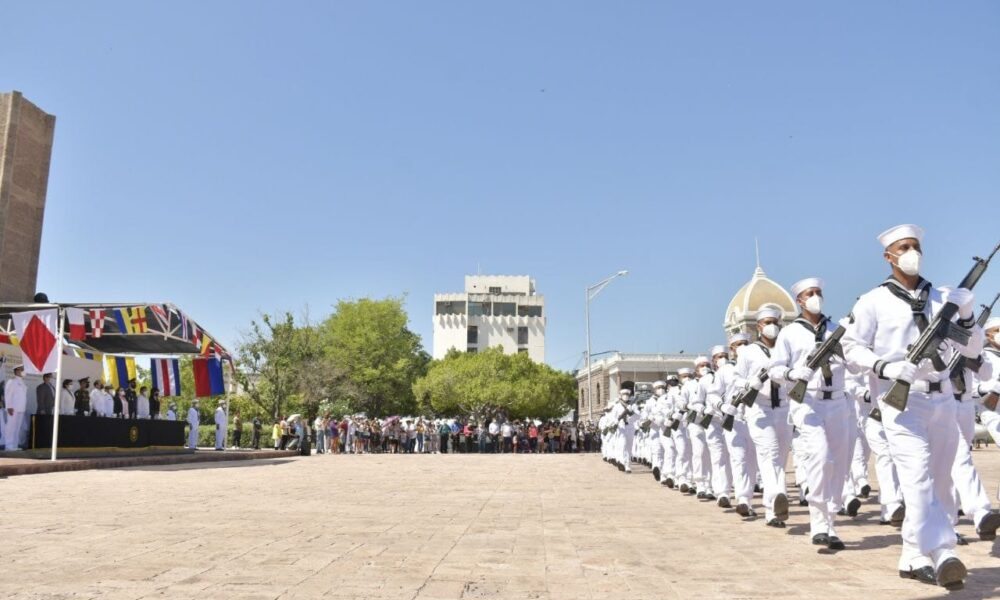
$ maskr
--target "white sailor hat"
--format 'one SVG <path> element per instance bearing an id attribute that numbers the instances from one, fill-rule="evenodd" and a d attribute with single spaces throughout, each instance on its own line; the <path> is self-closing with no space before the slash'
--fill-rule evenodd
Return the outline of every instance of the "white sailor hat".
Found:
<path id="1" fill-rule="evenodd" d="M 735 334 L 729 338 L 729 345 L 731 346 L 736 343 L 740 342 L 749 343 L 751 340 L 749 335 L 745 333 L 741 332 Z"/>
<path id="2" fill-rule="evenodd" d="M 666 382 L 662 380 L 658 380 L 653 383 L 653 388 L 665 388 L 666 386 Z"/>
<path id="3" fill-rule="evenodd" d="M 782 312 L 778 307 L 768 306 L 757 311 L 756 316 L 756 320 L 760 321 L 766 318 L 775 318 L 780 320 L 783 316 Z"/>
<path id="4" fill-rule="evenodd" d="M 626 387 L 624 387 L 619 390 L 619 395 L 624 394 L 626 393 L 630 395 L 632 394 L 632 390 Z"/>
<path id="5" fill-rule="evenodd" d="M 985 323 L 983 329 L 984 331 L 989 330 L 996 328 L 1000 328 L 1000 317 L 992 317 Z"/>
<path id="6" fill-rule="evenodd" d="M 878 241 L 882 244 L 883 248 L 887 248 L 894 243 L 902 239 L 913 238 L 922 241 L 924 235 L 924 231 L 921 227 L 911 224 L 898 225 L 887 230 L 878 235 Z"/>
<path id="7" fill-rule="evenodd" d="M 694 361 L 696 366 L 700 364 L 709 364 L 710 362 L 709 358 L 705 356 L 698 356 Z"/>
<path id="8" fill-rule="evenodd" d="M 688 367 L 683 367 L 678 369 L 678 373 L 677 371 L 678 376 L 688 375 L 692 375 L 694 370 Z"/>
<path id="9" fill-rule="evenodd" d="M 709 351 L 709 355 L 713 357 L 719 354 L 728 354 L 728 348 L 724 345 L 716 345 L 711 347 Z"/>
<path id="10" fill-rule="evenodd" d="M 812 277 L 800 280 L 791 286 L 791 293 L 793 297 L 798 297 L 802 292 L 812 288 L 818 288 L 822 289 L 824 286 L 824 282 L 821 278 Z"/>
<path id="11" fill-rule="evenodd" d="M 14 362 L 10 363 L 10 365 L 11 371 L 21 369 L 22 371 L 24 367 L 22 363 L 18 362 Z"/>

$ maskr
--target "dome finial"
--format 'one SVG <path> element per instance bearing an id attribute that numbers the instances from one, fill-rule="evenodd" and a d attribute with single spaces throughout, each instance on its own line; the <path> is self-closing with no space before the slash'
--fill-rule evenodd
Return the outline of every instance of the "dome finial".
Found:
<path id="1" fill-rule="evenodd" d="M 757 237 L 755 237 L 756 268 L 754 274 L 754 278 L 765 277 L 765 274 L 761 267 L 760 261 L 759 242 Z"/>

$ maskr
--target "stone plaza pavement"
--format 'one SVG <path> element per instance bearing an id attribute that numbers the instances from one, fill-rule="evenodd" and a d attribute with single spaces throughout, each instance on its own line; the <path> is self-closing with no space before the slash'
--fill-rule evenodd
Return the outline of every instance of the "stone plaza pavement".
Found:
<path id="1" fill-rule="evenodd" d="M 158 466 L 20 476 L 0 481 L 3 509 L 0 518 L 0 599 L 85 599 L 502 598 L 506 599 L 785 598 L 982 598 L 1000 595 L 1000 557 L 991 543 L 975 540 L 959 552 L 971 570 L 967 590 L 953 594 L 896 577 L 899 532 L 879 525 L 874 499 L 865 504 L 860 517 L 839 527 L 848 549 L 831 555 L 808 544 L 806 510 L 794 506 L 789 529 L 775 530 L 658 486 L 644 467 L 627 477 L 602 462 L 597 455 L 370 455 L 302 457 L 199 465 Z M 990 448 L 973 453 L 993 497 L 1000 481 L 1000 450 Z M 970 524 L 961 525 L 962 533 L 975 537 Z"/>

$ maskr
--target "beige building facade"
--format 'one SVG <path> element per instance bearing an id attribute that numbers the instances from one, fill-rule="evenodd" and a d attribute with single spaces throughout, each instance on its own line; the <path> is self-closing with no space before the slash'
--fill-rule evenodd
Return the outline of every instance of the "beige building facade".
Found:
<path id="1" fill-rule="evenodd" d="M 20 92 L 0 93 L 0 301 L 28 302 L 32 300 L 36 291 L 38 263 L 55 123 L 55 117 L 45 112 L 24 98 Z"/>

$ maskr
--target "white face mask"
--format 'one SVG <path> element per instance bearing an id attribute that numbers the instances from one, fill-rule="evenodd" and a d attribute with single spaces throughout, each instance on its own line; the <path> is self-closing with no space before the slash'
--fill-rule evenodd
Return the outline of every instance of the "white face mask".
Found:
<path id="1" fill-rule="evenodd" d="M 820 314 L 822 310 L 823 300 L 821 296 L 817 295 L 813 295 L 807 299 L 804 305 L 806 310 L 813 314 Z"/>
<path id="2" fill-rule="evenodd" d="M 703 366 L 698 369 L 699 374 L 703 376 L 707 375 L 711 372 L 710 368 L 707 366 Z"/>
<path id="3" fill-rule="evenodd" d="M 715 363 L 717 368 L 721 368 L 727 361 L 726 357 L 723 356 L 716 359 Z"/>
<path id="4" fill-rule="evenodd" d="M 764 326 L 761 331 L 762 335 L 767 338 L 772 340 L 776 339 L 780 329 L 777 324 L 771 323 Z"/>
<path id="5" fill-rule="evenodd" d="M 919 274 L 922 260 L 922 254 L 914 249 L 910 249 L 902 254 L 897 256 L 897 265 L 902 272 L 909 276 L 915 276 Z"/>

